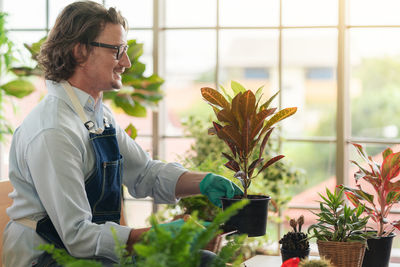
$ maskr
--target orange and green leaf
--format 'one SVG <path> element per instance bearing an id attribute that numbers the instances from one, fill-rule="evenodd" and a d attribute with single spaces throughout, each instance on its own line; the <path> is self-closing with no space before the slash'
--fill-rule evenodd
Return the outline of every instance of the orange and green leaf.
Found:
<path id="1" fill-rule="evenodd" d="M 223 95 L 218 92 L 217 90 L 207 87 L 203 87 L 202 89 L 201 87 L 201 93 L 204 99 L 210 103 L 214 105 L 216 105 L 222 108 L 228 109 L 231 107 L 230 106 L 229 102 L 225 99 Z"/>
<path id="2" fill-rule="evenodd" d="M 256 176 L 263 171 L 273 164 L 278 161 L 284 157 L 284 155 L 280 155 L 272 158 L 267 162 L 263 165 L 263 166 L 258 172 Z"/>
<path id="3" fill-rule="evenodd" d="M 239 109 L 241 114 L 244 121 L 251 116 L 255 109 L 256 100 L 255 96 L 251 90 L 248 90 L 242 94 L 241 95 L 239 99 Z"/>
<path id="4" fill-rule="evenodd" d="M 218 132 L 217 130 L 217 134 L 220 139 L 231 142 L 241 150 L 242 150 L 242 145 L 241 136 L 237 129 L 230 125 L 229 125 L 222 127 Z"/>
<path id="5" fill-rule="evenodd" d="M 292 107 L 290 108 L 286 108 L 277 112 L 271 119 L 267 121 L 266 127 L 270 127 L 276 123 L 296 113 L 297 109 L 297 107 Z"/>

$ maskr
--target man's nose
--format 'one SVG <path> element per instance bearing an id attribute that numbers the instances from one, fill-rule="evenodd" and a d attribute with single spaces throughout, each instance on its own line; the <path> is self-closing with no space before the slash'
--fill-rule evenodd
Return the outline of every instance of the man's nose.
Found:
<path id="1" fill-rule="evenodd" d="M 119 64 L 126 68 L 130 68 L 131 66 L 131 62 L 127 53 L 128 52 L 124 52 L 120 60 L 119 59 Z"/>

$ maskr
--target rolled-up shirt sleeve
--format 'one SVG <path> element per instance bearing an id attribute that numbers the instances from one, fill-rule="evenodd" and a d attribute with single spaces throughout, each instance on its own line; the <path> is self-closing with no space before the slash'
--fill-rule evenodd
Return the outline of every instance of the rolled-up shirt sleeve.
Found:
<path id="1" fill-rule="evenodd" d="M 123 178 L 123 182 L 127 187 L 130 194 L 136 198 L 152 197 L 155 203 L 164 203 L 169 204 L 174 203 L 178 200 L 175 195 L 175 190 L 176 184 L 180 176 L 188 170 L 178 163 L 167 163 L 157 160 L 152 160 L 148 153 L 146 152 L 118 126 L 117 131 L 118 141 L 121 153 L 124 158 Z"/>
<path id="2" fill-rule="evenodd" d="M 114 250 L 114 240 L 111 233 L 111 226 L 115 229 L 118 237 L 121 242 L 126 243 L 130 231 L 129 227 L 123 226 L 110 222 L 99 225 L 91 222 L 92 218 L 90 205 L 86 196 L 84 174 L 82 170 L 85 163 L 82 146 L 77 140 L 71 140 L 71 136 L 66 135 L 61 131 L 57 129 L 47 129 L 40 134 L 27 146 L 26 157 L 27 166 L 41 202 L 68 251 L 75 257 L 91 257 L 94 255 L 108 258 L 113 260 L 117 259 Z"/>

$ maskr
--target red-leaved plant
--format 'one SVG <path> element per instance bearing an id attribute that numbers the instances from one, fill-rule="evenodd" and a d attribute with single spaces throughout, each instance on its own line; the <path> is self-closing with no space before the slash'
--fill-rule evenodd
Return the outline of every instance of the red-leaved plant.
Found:
<path id="1" fill-rule="evenodd" d="M 208 87 L 201 88 L 201 93 L 204 98 L 212 107 L 219 122 L 213 122 L 213 127 L 209 129 L 209 134 L 215 134 L 229 146 L 230 153 L 221 153 L 228 161 L 225 166 L 236 173 L 234 176 L 240 180 L 244 190 L 244 197 L 247 198 L 247 190 L 250 185 L 252 179 L 271 165 L 285 156 L 281 155 L 275 156 L 264 163 L 263 153 L 270 135 L 274 128 L 272 126 L 278 122 L 292 115 L 297 111 L 297 107 L 286 108 L 277 112 L 277 108 L 270 108 L 269 105 L 279 92 L 274 95 L 264 103 L 260 103 L 262 94 L 262 87 L 257 90 L 255 94 L 250 90 L 246 90 L 243 86 L 236 82 L 232 81 L 231 86 L 234 93 L 234 97 L 229 96 L 221 86 L 224 96 L 216 90 Z M 257 149 L 257 144 L 260 144 L 258 152 L 258 156 L 253 162 L 249 162 L 252 154 Z M 256 175 L 253 174 L 256 169 L 259 169 Z"/>
<path id="2" fill-rule="evenodd" d="M 389 147 L 382 152 L 383 161 L 381 165 L 374 161 L 370 155 L 369 157 L 362 145 L 353 143 L 358 153 L 367 164 L 369 169 L 364 168 L 358 162 L 350 161 L 360 169 L 353 175 L 356 181 L 357 188 L 352 188 L 342 185 L 337 186 L 340 188 L 344 188 L 346 196 L 354 206 L 365 205 L 365 210 L 371 218 L 376 223 L 377 237 L 387 236 L 395 230 L 395 228 L 400 229 L 400 220 L 389 222 L 387 218 L 391 209 L 395 203 L 400 202 L 400 182 L 397 178 L 400 172 L 400 152 L 394 153 Z M 364 191 L 360 184 L 360 179 L 369 183 L 375 191 L 371 193 Z"/>

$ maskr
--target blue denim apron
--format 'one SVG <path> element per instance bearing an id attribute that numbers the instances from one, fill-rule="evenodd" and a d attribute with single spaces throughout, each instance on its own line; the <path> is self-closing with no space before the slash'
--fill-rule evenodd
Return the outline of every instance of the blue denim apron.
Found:
<path id="1" fill-rule="evenodd" d="M 122 166 L 123 159 L 120 154 L 116 135 L 116 131 L 114 127 L 106 122 L 104 132 L 101 129 L 93 130 L 94 123 L 86 120 L 82 107 L 77 99 L 75 94 L 69 84 L 63 83 L 62 84 L 70 97 L 75 109 L 89 131 L 90 141 L 94 149 L 96 161 L 95 171 L 85 182 L 85 189 L 92 213 L 92 223 L 102 224 L 108 221 L 112 221 L 119 224 L 121 208 L 121 188 Z M 65 247 L 53 224 L 48 216 L 37 222 L 36 232 L 43 238 L 50 243 L 54 244 L 57 248 L 65 248 Z"/>

